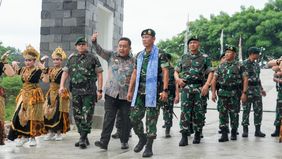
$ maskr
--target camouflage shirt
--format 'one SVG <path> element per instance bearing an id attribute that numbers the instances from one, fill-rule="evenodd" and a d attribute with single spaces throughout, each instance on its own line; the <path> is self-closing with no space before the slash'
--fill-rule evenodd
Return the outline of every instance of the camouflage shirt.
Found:
<path id="1" fill-rule="evenodd" d="M 120 56 L 118 52 L 103 50 L 97 43 L 93 43 L 93 45 L 96 51 L 96 53 L 108 62 L 108 74 L 107 81 L 105 87 L 105 94 L 106 94 L 112 97 L 116 98 L 118 97 L 119 99 L 126 100 L 126 98 L 130 81 L 131 76 L 134 68 L 135 61 L 131 53 L 128 57 L 124 57 Z"/>
<path id="2" fill-rule="evenodd" d="M 148 63 L 149 62 L 149 58 L 151 54 L 146 53 L 144 56 L 142 65 L 140 74 L 140 78 L 138 92 L 139 93 L 145 94 L 146 84 L 146 75 Z M 167 68 L 169 67 L 169 63 L 167 58 L 164 52 L 163 54 L 160 49 L 159 51 L 159 55 L 158 70 L 158 84 L 157 82 L 158 88 L 158 92 L 159 92 L 163 89 L 162 86 L 162 68 Z M 135 60 L 135 69 L 137 69 L 137 58 Z M 139 52 L 136 57 L 141 53 L 142 52 Z"/>
<path id="3" fill-rule="evenodd" d="M 282 83 L 276 82 L 276 88 L 277 92 L 282 92 Z M 274 78 L 281 80 L 282 80 L 282 76 L 276 75 L 277 72 L 281 72 L 279 71 L 277 71 L 276 73 L 275 71 Z"/>
<path id="4" fill-rule="evenodd" d="M 177 62 L 177 65 L 175 69 L 179 74 L 179 78 L 185 79 L 186 83 L 186 84 L 184 88 L 181 89 L 189 93 L 194 93 L 198 92 L 199 94 L 202 85 L 204 84 L 205 80 L 205 76 L 211 72 L 213 70 L 211 66 L 211 61 L 208 55 L 199 52 L 195 54 L 190 53 L 182 55 L 181 59 Z"/>
<path id="5" fill-rule="evenodd" d="M 219 86 L 218 95 L 221 96 L 236 96 L 242 91 L 243 81 L 243 77 L 248 75 L 247 71 L 246 71 L 244 66 L 239 62 L 235 60 L 231 61 L 226 61 L 219 65 L 218 68 L 215 73 L 214 76 L 217 77 L 217 81 Z"/>
<path id="6" fill-rule="evenodd" d="M 97 90 L 96 84 L 97 78 L 97 73 L 99 73 L 103 71 L 101 67 L 100 61 L 98 59 L 95 55 L 87 52 L 84 54 L 80 54 L 76 53 L 71 55 L 67 61 L 66 65 L 63 69 L 64 71 L 69 73 L 70 81 L 70 88 L 72 93 L 78 95 L 84 95 L 91 94 L 95 95 Z"/>
<path id="7" fill-rule="evenodd" d="M 247 59 L 243 61 L 243 65 L 248 73 L 248 96 L 260 96 L 261 94 L 261 88 L 260 73 L 260 68 L 258 63 L 254 61 L 253 62 L 248 59 Z"/>

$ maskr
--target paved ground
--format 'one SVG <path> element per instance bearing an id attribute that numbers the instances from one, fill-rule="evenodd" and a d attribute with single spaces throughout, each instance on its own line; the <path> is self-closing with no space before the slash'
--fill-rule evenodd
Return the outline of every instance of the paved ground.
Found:
<path id="1" fill-rule="evenodd" d="M 278 138 L 273 138 L 270 135 L 274 128 L 273 124 L 276 99 L 276 94 L 274 85 L 272 81 L 272 71 L 268 70 L 263 70 L 262 73 L 263 85 L 268 94 L 263 100 L 265 113 L 264 111 L 263 117 L 262 130 L 268 135 L 264 138 L 258 138 L 254 137 L 254 125 L 250 126 L 249 138 L 241 138 L 242 127 L 239 128 L 240 134 L 237 141 L 231 141 L 224 143 L 218 143 L 219 134 L 217 133 L 218 129 L 218 113 L 215 109 L 215 103 L 209 102 L 206 124 L 204 128 L 204 138 L 200 145 L 193 145 L 192 143 L 193 137 L 189 138 L 189 145 L 185 147 L 179 147 L 178 145 L 181 135 L 179 132 L 178 120 L 174 118 L 174 125 L 171 133 L 173 137 L 168 139 L 164 138 L 164 129 L 161 127 L 163 123 L 161 114 L 158 124 L 158 136 L 153 145 L 154 156 L 151 158 L 210 158 L 208 159 L 217 158 L 231 158 L 252 158 L 257 159 L 261 158 L 276 159 L 282 159 L 282 143 L 278 143 Z M 100 129 L 93 129 L 93 130 L 90 136 L 91 145 L 88 149 L 84 150 L 74 147 L 74 143 L 78 138 L 78 134 L 74 131 L 69 132 L 68 134 L 64 136 L 64 140 L 59 142 L 51 141 L 45 142 L 42 137 L 37 138 L 38 146 L 31 148 L 27 146 L 20 148 L 15 147 L 15 143 L 7 141 L 5 146 L 0 146 L 0 159 L 43 159 L 48 158 L 57 159 L 61 159 L 65 158 L 70 159 L 74 159 L 78 158 L 85 159 L 91 158 L 107 159 L 142 158 L 142 153 L 134 153 L 133 148 L 138 141 L 137 137 L 133 133 L 133 137 L 129 141 L 130 148 L 127 150 L 121 150 L 119 140 L 111 139 L 108 151 L 103 151 L 93 145 L 94 141 L 99 139 L 101 131 Z M 175 113 L 179 116 L 180 112 L 180 108 L 175 108 Z M 254 118 L 251 114 L 250 122 Z"/>

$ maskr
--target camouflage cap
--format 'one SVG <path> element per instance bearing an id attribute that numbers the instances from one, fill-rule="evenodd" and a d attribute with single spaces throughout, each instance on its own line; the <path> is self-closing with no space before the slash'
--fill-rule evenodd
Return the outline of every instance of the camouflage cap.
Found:
<path id="1" fill-rule="evenodd" d="M 152 29 L 146 29 L 141 32 L 141 37 L 144 35 L 152 35 L 150 36 L 155 37 L 156 34 L 154 30 Z"/>
<path id="2" fill-rule="evenodd" d="M 248 49 L 248 52 L 249 56 L 252 52 L 254 54 L 258 54 L 262 51 L 258 48 L 256 47 L 251 47 Z"/>
<path id="3" fill-rule="evenodd" d="M 229 50 L 235 52 L 236 54 L 236 47 L 232 46 L 233 45 L 228 45 L 227 47 L 226 45 L 225 51 Z"/>
<path id="4" fill-rule="evenodd" d="M 196 36 L 192 36 L 188 39 L 187 44 L 189 44 L 191 40 L 192 42 L 194 40 L 195 41 L 199 41 L 199 38 Z"/>
<path id="5" fill-rule="evenodd" d="M 87 39 L 83 36 L 82 37 L 78 37 L 75 43 L 76 46 L 78 43 L 87 43 Z"/>

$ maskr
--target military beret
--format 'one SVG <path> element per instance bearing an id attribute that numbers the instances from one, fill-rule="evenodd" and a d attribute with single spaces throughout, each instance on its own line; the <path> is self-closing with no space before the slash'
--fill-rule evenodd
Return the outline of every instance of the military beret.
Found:
<path id="1" fill-rule="evenodd" d="M 78 43 L 87 43 L 87 39 L 83 36 L 82 37 L 78 37 L 75 43 L 76 46 Z"/>
<path id="2" fill-rule="evenodd" d="M 234 47 L 235 46 L 229 45 L 225 48 L 225 51 L 229 50 L 235 52 L 236 52 L 236 48 Z"/>
<path id="3" fill-rule="evenodd" d="M 150 36 L 155 37 L 156 34 L 154 30 L 152 29 L 146 29 L 141 32 L 141 37 L 144 35 L 152 35 Z"/>
<path id="4" fill-rule="evenodd" d="M 190 42 L 190 41 L 195 40 L 195 41 L 199 41 L 199 38 L 196 36 L 192 36 L 188 39 L 187 44 L 191 43 Z"/>
<path id="5" fill-rule="evenodd" d="M 255 54 L 259 54 L 261 52 L 259 48 L 255 47 L 250 47 L 248 50 L 248 54 L 254 53 Z"/>

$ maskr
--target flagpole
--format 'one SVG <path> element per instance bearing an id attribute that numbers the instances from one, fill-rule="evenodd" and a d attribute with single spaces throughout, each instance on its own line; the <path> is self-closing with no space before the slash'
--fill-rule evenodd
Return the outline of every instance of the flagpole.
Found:
<path id="1" fill-rule="evenodd" d="M 220 51 L 220 55 L 224 54 L 223 53 L 224 41 L 224 32 L 222 28 L 220 39 L 220 47 L 221 45 Z"/>
<path id="2" fill-rule="evenodd" d="M 185 34 L 184 47 L 184 54 L 188 53 L 187 52 L 187 48 L 188 50 L 187 46 L 188 38 L 190 30 L 189 29 L 189 13 L 187 17 L 186 30 Z"/>
<path id="3" fill-rule="evenodd" d="M 243 62 L 241 61 L 243 61 L 242 54 L 242 39 L 240 34 L 239 45 L 239 50 L 238 55 L 239 53 L 239 61 Z"/>

